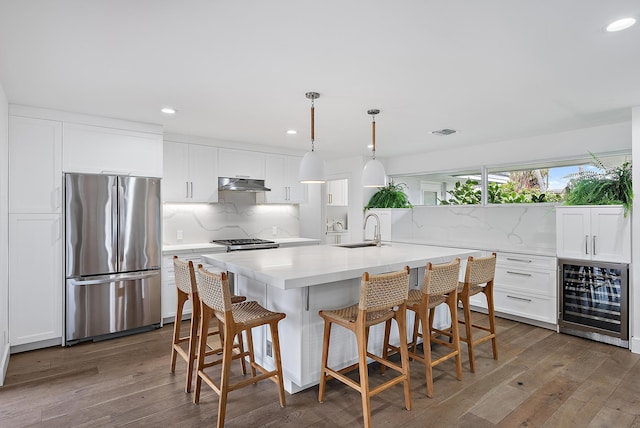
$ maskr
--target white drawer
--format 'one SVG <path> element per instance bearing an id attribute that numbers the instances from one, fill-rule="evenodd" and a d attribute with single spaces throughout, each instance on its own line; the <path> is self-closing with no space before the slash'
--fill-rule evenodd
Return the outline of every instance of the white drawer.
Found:
<path id="1" fill-rule="evenodd" d="M 494 303 L 496 311 L 518 316 L 547 323 L 556 324 L 557 320 L 557 312 L 555 299 L 547 297 L 525 294 L 502 290 L 496 290 L 494 287 Z"/>
<path id="2" fill-rule="evenodd" d="M 494 289 L 506 289 L 518 292 L 532 293 L 539 294 L 550 297 L 556 296 L 556 272 L 548 270 L 535 270 L 522 268 L 514 266 L 498 266 L 496 270 L 494 282 Z"/>
<path id="3" fill-rule="evenodd" d="M 557 263 L 555 257 L 545 256 L 510 253 L 502 253 L 497 253 L 497 266 L 508 266 L 519 267 L 529 269 L 533 269 L 556 270 Z"/>

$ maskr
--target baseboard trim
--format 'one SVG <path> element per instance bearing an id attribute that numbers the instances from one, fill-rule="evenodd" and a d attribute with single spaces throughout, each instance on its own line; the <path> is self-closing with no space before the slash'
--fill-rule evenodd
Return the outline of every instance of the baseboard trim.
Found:
<path id="1" fill-rule="evenodd" d="M 640 354 L 640 337 L 632 337 L 631 340 L 630 344 L 630 348 L 631 352 L 636 354 Z"/>
<path id="2" fill-rule="evenodd" d="M 5 351 L 0 364 L 0 387 L 4 385 L 4 379 L 5 379 L 8 368 L 9 361 L 10 357 L 10 348 L 9 343 L 5 343 Z"/>

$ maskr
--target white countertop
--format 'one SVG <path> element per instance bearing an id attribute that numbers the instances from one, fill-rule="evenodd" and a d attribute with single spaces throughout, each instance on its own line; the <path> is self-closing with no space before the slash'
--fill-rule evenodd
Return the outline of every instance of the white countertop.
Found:
<path id="1" fill-rule="evenodd" d="M 379 247 L 347 248 L 331 245 L 308 246 L 213 254 L 203 254 L 202 256 L 207 263 L 236 274 L 245 276 L 281 289 L 290 289 L 323 284 L 348 279 L 359 278 L 365 271 L 374 274 L 401 270 L 406 264 L 411 268 L 423 267 L 428 262 L 443 263 L 458 257 L 465 260 L 469 255 L 480 256 L 478 250 L 395 243 L 389 243 Z"/>

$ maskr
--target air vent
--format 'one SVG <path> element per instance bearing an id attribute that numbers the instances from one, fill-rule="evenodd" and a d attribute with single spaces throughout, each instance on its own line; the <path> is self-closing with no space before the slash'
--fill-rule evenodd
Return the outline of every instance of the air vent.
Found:
<path id="1" fill-rule="evenodd" d="M 450 135 L 456 132 L 455 130 L 446 128 L 444 129 L 433 131 L 431 132 L 433 135 L 444 136 Z"/>

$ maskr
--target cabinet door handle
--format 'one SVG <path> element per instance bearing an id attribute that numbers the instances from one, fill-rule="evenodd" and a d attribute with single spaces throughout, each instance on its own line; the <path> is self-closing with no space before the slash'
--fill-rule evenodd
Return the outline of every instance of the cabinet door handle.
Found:
<path id="1" fill-rule="evenodd" d="M 522 276 L 526 276 L 530 277 L 533 275 L 529 273 L 524 273 L 512 271 L 507 271 L 508 274 L 518 275 Z"/>
<path id="2" fill-rule="evenodd" d="M 515 296 L 507 295 L 507 297 L 512 299 L 524 301 L 529 302 L 533 301 L 531 300 L 533 299 L 524 298 Z"/>
<path id="3" fill-rule="evenodd" d="M 250 176 L 248 175 L 235 175 L 236 178 L 250 178 Z"/>
<path id="4" fill-rule="evenodd" d="M 589 254 L 588 249 L 588 235 L 585 235 L 585 254 Z"/>
<path id="5" fill-rule="evenodd" d="M 521 262 L 526 263 L 530 263 L 533 261 L 531 260 L 524 259 L 512 258 L 506 258 L 506 260 L 511 261 Z"/>
<path id="6" fill-rule="evenodd" d="M 187 182 L 189 181 L 185 182 L 186 186 L 186 191 L 185 198 L 189 198 L 189 182 Z"/>
<path id="7" fill-rule="evenodd" d="M 593 235 L 592 238 L 592 254 L 595 255 L 596 255 L 596 235 Z"/>
<path id="8" fill-rule="evenodd" d="M 190 182 L 190 196 L 193 200 L 193 182 Z"/>

